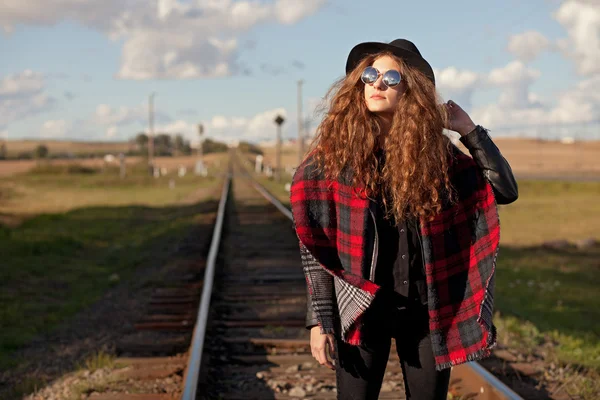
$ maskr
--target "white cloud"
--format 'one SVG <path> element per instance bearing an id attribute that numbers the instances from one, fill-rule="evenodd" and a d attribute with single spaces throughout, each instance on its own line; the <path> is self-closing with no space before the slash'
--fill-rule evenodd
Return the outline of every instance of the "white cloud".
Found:
<path id="1" fill-rule="evenodd" d="M 500 87 L 502 91 L 498 103 L 499 106 L 509 108 L 519 108 L 528 107 L 532 105 L 530 101 L 529 90 L 530 85 L 541 75 L 540 71 L 529 68 L 520 61 L 512 61 L 504 67 L 495 69 L 490 72 L 487 79 L 489 84 Z"/>
<path id="2" fill-rule="evenodd" d="M 440 70 L 435 69 L 434 73 L 436 77 L 436 85 L 438 92 L 442 95 L 445 100 L 451 99 L 460 105 L 464 108 L 470 108 L 472 95 L 474 90 L 482 81 L 480 75 L 474 72 L 466 70 L 459 70 L 454 67 L 450 67 Z"/>
<path id="3" fill-rule="evenodd" d="M 137 31 L 130 33 L 124 45 L 120 70 L 117 74 L 118 78 L 140 80 L 156 78 L 164 78 L 183 79 L 227 76 L 236 73 L 239 67 L 235 64 L 237 56 L 235 39 L 225 43 L 215 40 L 204 40 L 198 41 L 184 33 L 151 31 Z"/>
<path id="4" fill-rule="evenodd" d="M 235 128 L 239 128 L 244 126 L 247 122 L 248 121 L 244 118 L 240 117 L 235 117 L 231 118 L 231 127 Z"/>
<path id="5" fill-rule="evenodd" d="M 258 141 L 264 136 L 266 125 L 265 123 L 272 115 L 274 119 L 277 112 L 285 114 L 285 110 L 279 109 L 261 113 L 251 118 L 237 117 L 214 116 L 208 121 L 203 123 L 204 129 L 204 137 L 208 137 L 222 142 L 231 143 L 236 140 L 245 140 Z M 162 124 L 157 126 L 156 132 L 164 132 L 172 135 L 181 134 L 195 146 L 199 140 L 198 127 L 198 123 L 190 123 L 184 120 L 176 120 L 166 124 Z M 275 125 L 272 121 L 270 129 L 275 133 Z"/>
<path id="6" fill-rule="evenodd" d="M 242 69 L 238 62 L 238 36 L 256 25 L 267 22 L 277 22 L 285 24 L 292 24 L 315 12 L 324 4 L 324 0 L 303 1 L 277 0 L 273 3 L 241 1 L 202 1 L 184 4 L 173 0 L 161 0 L 156 10 L 152 10 L 152 6 L 134 13 L 123 14 L 116 24 L 117 28 L 110 32 L 112 38 L 125 40 L 120 68 L 117 76 L 124 79 L 138 79 L 169 78 L 180 79 L 214 77 L 221 77 L 239 73 Z"/>
<path id="7" fill-rule="evenodd" d="M 510 36 L 507 48 L 509 52 L 513 54 L 518 59 L 524 62 L 530 62 L 537 58 L 538 55 L 550 47 L 550 41 L 543 35 L 539 32 L 535 31 L 528 31 L 517 35 Z"/>
<path id="8" fill-rule="evenodd" d="M 236 129 L 244 127 L 248 124 L 248 119 L 241 117 L 226 117 L 219 115 L 213 116 L 209 123 L 210 128 L 217 129 L 232 129 L 230 128 Z"/>
<path id="9" fill-rule="evenodd" d="M 501 86 L 506 85 L 510 85 L 521 82 L 529 82 L 536 79 L 540 76 L 540 72 L 536 70 L 526 67 L 521 61 L 514 61 L 509 63 L 505 67 L 493 69 L 489 74 L 488 80 L 491 84 Z"/>
<path id="10" fill-rule="evenodd" d="M 303 1 L 289 0 L 262 1 L 202 0 L 185 1 L 179 0 L 160 0 L 152 2 L 132 0 L 113 0 L 88 2 L 80 0 L 54 0 L 50 8 L 45 0 L 5 0 L 2 14 L 0 14 L 0 24 L 7 33 L 17 24 L 53 24 L 63 20 L 74 20 L 106 33 L 112 40 L 123 42 L 121 63 L 116 76 L 125 79 L 143 80 L 148 79 L 182 79 L 226 76 L 243 72 L 244 68 L 238 65 L 238 37 L 257 25 L 267 23 L 293 24 L 316 12 L 325 4 L 326 0 L 307 0 Z"/>
<path id="11" fill-rule="evenodd" d="M 52 138 L 50 139 L 64 138 L 68 133 L 72 127 L 71 123 L 64 120 L 49 120 L 44 122 L 40 130 L 40 136 L 43 138 Z"/>
<path id="12" fill-rule="evenodd" d="M 219 129 L 225 129 L 229 127 L 229 121 L 226 117 L 222 116 L 214 116 L 212 119 L 210 124 L 212 128 Z"/>
<path id="13" fill-rule="evenodd" d="M 118 134 L 118 128 L 115 126 L 110 126 L 106 131 L 106 135 L 105 133 L 106 138 L 115 138 Z"/>
<path id="14" fill-rule="evenodd" d="M 106 104 L 99 104 L 91 114 L 86 117 L 80 118 L 73 121 L 66 121 L 61 119 L 45 121 L 40 131 L 40 136 L 45 137 L 82 139 L 85 140 L 103 140 L 107 139 L 114 140 L 126 140 L 134 136 L 137 132 L 144 131 L 146 132 L 148 128 L 148 114 L 147 105 L 143 104 L 138 106 L 113 106 Z M 160 132 L 160 124 L 166 124 L 170 122 L 171 118 L 163 112 L 155 112 L 155 133 Z"/>
<path id="15" fill-rule="evenodd" d="M 138 123 L 144 126 L 148 125 L 148 110 L 147 105 L 143 104 L 138 106 L 131 107 L 125 106 L 115 107 L 105 104 L 101 104 L 96 107 L 95 111 L 90 120 L 90 121 L 98 125 L 107 127 L 112 126 L 123 126 Z M 155 121 L 162 122 L 167 122 L 171 120 L 171 118 L 161 111 L 155 111 L 154 115 Z"/>
<path id="16" fill-rule="evenodd" d="M 279 0 L 274 3 L 275 13 L 278 21 L 285 24 L 293 24 L 307 16 L 315 13 L 323 6 L 325 2 L 320 0 L 306 0 L 302 1 L 292 0 Z"/>
<path id="17" fill-rule="evenodd" d="M 253 142 L 257 142 L 265 140 L 273 140 L 276 136 L 276 125 L 274 121 L 278 114 L 282 116 L 286 119 L 282 127 L 282 136 L 286 137 L 289 131 L 296 132 L 297 127 L 295 119 L 290 120 L 285 109 L 281 108 L 274 109 L 262 112 L 251 117 L 228 116 L 214 115 L 206 125 L 205 133 L 207 137 L 211 137 L 217 140 L 230 143 L 236 140 L 245 140 Z"/>
<path id="18" fill-rule="evenodd" d="M 500 88 L 501 93 L 497 103 L 475 108 L 471 115 L 477 122 L 490 127 L 495 134 L 539 136 L 556 138 L 567 135 L 572 136 L 593 136 L 591 123 L 597 122 L 600 111 L 600 8 L 596 0 L 566 0 L 554 14 L 555 19 L 564 27 L 568 37 L 552 43 L 540 33 L 531 31 L 510 38 L 508 48 L 519 60 L 510 63 L 504 67 L 492 70 L 487 77 L 487 83 Z M 579 74 L 585 77 L 572 88 L 554 93 L 547 98 L 542 98 L 537 94 L 530 92 L 530 86 L 541 76 L 541 72 L 527 67 L 522 63 L 535 59 L 540 52 L 547 49 L 553 50 L 558 49 L 569 59 L 573 61 Z"/>
<path id="19" fill-rule="evenodd" d="M 157 126 L 156 132 L 165 133 L 172 135 L 181 134 L 185 139 L 189 140 L 192 145 L 197 145 L 199 138 L 198 131 L 198 127 L 197 123 L 190 123 L 186 121 L 182 120 L 177 120 L 169 123 Z"/>
<path id="20" fill-rule="evenodd" d="M 600 8 L 597 1 L 571 0 L 566 0 L 554 14 L 555 19 L 567 30 L 568 38 L 559 40 L 557 44 L 565 56 L 573 60 L 577 68 L 578 73 L 584 76 L 591 76 L 600 73 Z"/>
<path id="21" fill-rule="evenodd" d="M 256 115 L 248 121 L 246 128 L 245 137 L 253 139 L 266 138 L 271 138 L 276 136 L 276 125 L 274 121 L 278 116 L 282 116 L 286 121 L 284 123 L 286 127 L 291 125 L 296 121 L 291 120 L 287 116 L 286 110 L 282 108 L 266 111 Z"/>
<path id="22" fill-rule="evenodd" d="M 0 83 L 0 98 L 17 97 L 40 93 L 44 88 L 44 78 L 42 74 L 29 70 L 24 70 L 23 72 L 16 74 L 6 76 Z"/>
<path id="23" fill-rule="evenodd" d="M 95 28 L 106 29 L 110 23 L 111 18 L 115 17 L 126 5 L 129 0 L 112 0 L 96 1 L 74 0 L 52 0 L 51 2 L 39 0 L 31 0 L 27 1 L 17 0 L 3 0 L 2 5 L 2 11 L 0 14 L 0 25 L 6 33 L 12 32 L 15 26 L 19 24 L 40 25 L 52 25 L 62 20 L 70 19 L 78 21 Z"/>
<path id="24" fill-rule="evenodd" d="M 550 121 L 566 122 L 589 121 L 597 120 L 600 113 L 600 75 L 596 76 L 579 82 L 575 87 L 564 92 L 559 98 L 558 104 L 556 108 L 552 110 Z"/>
<path id="25" fill-rule="evenodd" d="M 51 109 L 55 103 L 55 99 L 45 93 L 45 81 L 43 75 L 29 70 L 23 72 L 6 76 L 0 82 L 0 129 L 5 128 L 12 123 L 28 117 Z"/>
<path id="26" fill-rule="evenodd" d="M 600 112 L 600 76 L 580 81 L 575 87 L 561 93 L 556 94 L 557 101 L 553 105 L 541 103 L 535 94 L 529 93 L 530 103 L 536 103 L 528 107 L 506 107 L 499 104 L 494 104 L 476 108 L 471 114 L 472 118 L 480 124 L 489 127 L 497 132 L 506 132 L 510 135 L 518 134 L 532 136 L 542 135 L 548 137 L 557 137 L 573 134 L 574 129 L 578 129 L 578 133 L 593 127 L 585 127 L 586 123 L 596 121 Z"/>
<path id="27" fill-rule="evenodd" d="M 540 72 L 528 67 L 521 61 L 513 61 L 503 67 L 494 69 L 483 80 L 486 84 L 500 88 L 500 96 L 494 104 L 475 108 L 471 114 L 473 120 L 480 124 L 491 128 L 538 123 L 548 114 L 548 110 L 543 106 L 538 96 L 529 91 L 531 84 L 540 77 Z"/>
<path id="28" fill-rule="evenodd" d="M 166 124 L 162 124 L 157 126 L 156 132 L 166 133 L 172 135 L 180 134 L 189 141 L 193 146 L 197 145 L 200 137 L 198 131 L 198 122 L 191 123 L 184 120 L 176 120 Z M 218 140 L 222 140 L 222 135 L 226 138 L 222 141 L 227 141 L 233 136 L 228 133 L 236 126 L 234 121 L 237 118 L 228 118 L 220 116 L 215 116 L 208 122 L 203 122 L 204 131 L 203 136 L 212 138 Z"/>

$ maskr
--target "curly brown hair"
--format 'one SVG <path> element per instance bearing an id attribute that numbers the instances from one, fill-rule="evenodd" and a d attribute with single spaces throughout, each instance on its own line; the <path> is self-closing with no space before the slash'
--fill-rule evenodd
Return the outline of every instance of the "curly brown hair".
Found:
<path id="1" fill-rule="evenodd" d="M 365 189 L 369 197 L 382 193 L 387 216 L 393 215 L 397 223 L 406 218 L 420 216 L 428 220 L 440 212 L 445 201 L 455 202 L 455 194 L 449 179 L 449 170 L 452 164 L 453 144 L 443 131 L 448 115 L 439 98 L 434 85 L 423 73 L 407 65 L 403 60 L 388 52 L 381 52 L 364 58 L 353 71 L 333 84 L 321 105 L 321 110 L 326 110 L 324 118 L 319 125 L 309 153 L 314 155 L 313 159 L 329 179 L 337 179 L 347 166 L 353 172 L 353 186 Z M 385 163 L 380 173 L 375 151 L 378 145 L 377 137 L 381 134 L 383 124 L 376 114 L 368 110 L 364 97 L 364 85 L 360 78 L 362 71 L 381 56 L 391 56 L 398 64 L 400 72 L 407 85 L 406 90 L 400 99 L 385 141 Z"/>

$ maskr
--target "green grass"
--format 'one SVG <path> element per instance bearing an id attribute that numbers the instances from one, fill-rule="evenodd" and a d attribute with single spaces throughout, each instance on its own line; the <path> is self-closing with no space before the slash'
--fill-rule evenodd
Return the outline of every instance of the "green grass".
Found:
<path id="1" fill-rule="evenodd" d="M 105 290 L 116 284 L 112 274 L 118 274 L 121 280 L 126 280 L 137 267 L 149 262 L 166 261 L 174 243 L 185 236 L 195 223 L 195 217 L 201 210 L 201 205 L 191 205 L 156 208 L 136 206 L 124 207 L 97 207 L 78 209 L 62 214 L 41 215 L 28 220 L 16 228 L 1 228 L 0 233 L 0 252 L 3 256 L 3 265 L 9 267 L 0 269 L 0 324 L 3 328 L 0 332 L 0 367 L 7 364 L 10 352 L 25 344 L 36 335 L 47 331 L 61 321 L 98 299 Z"/>
<path id="2" fill-rule="evenodd" d="M 112 205 L 116 206 L 133 204 L 159 206 L 184 200 L 191 193 L 198 189 L 211 186 L 216 180 L 211 177 L 215 170 L 206 178 L 189 173 L 181 178 L 174 173 L 154 179 L 146 173 L 145 166 L 141 164 L 130 168 L 126 179 L 120 179 L 117 168 L 110 168 L 105 171 L 83 172 L 76 166 L 61 167 L 57 166 L 49 166 L 36 169 L 29 173 L 3 178 L 0 182 L 0 214 L 26 215 L 67 211 L 74 208 L 94 205 L 103 206 Z"/>
<path id="3" fill-rule="evenodd" d="M 505 247 L 499 250 L 496 295 L 497 308 L 505 315 L 516 317 L 519 321 L 511 324 L 507 321 L 503 322 L 508 331 L 515 333 L 521 338 L 524 344 L 540 344 L 551 343 L 552 351 L 550 355 L 565 363 L 573 363 L 596 369 L 600 373 L 600 297 L 597 292 L 600 285 L 600 249 L 596 248 L 588 250 L 549 250 L 538 247 L 524 248 Z M 523 324 L 524 320 L 531 324 Z"/>
<path id="4" fill-rule="evenodd" d="M 110 386 L 107 380 L 96 382 L 90 382 L 84 381 L 78 383 L 70 389 L 70 395 L 66 400 L 77 400 L 82 398 L 86 398 L 93 393 L 103 393 L 109 390 Z"/>
<path id="5" fill-rule="evenodd" d="M 535 244 L 554 239 L 571 239 L 575 240 L 591 237 L 600 238 L 600 182 L 581 182 L 537 181 L 525 180 L 518 181 L 519 191 L 519 198 L 515 203 L 504 206 L 500 206 L 501 238 L 502 243 L 521 246 Z"/>
<path id="6" fill-rule="evenodd" d="M 145 265 L 167 262 L 175 243 L 183 238 L 197 224 L 200 214 L 212 211 L 214 201 L 206 202 L 209 194 L 214 193 L 221 180 L 214 178 L 201 178 L 191 175 L 178 180 L 177 189 L 169 189 L 167 178 L 156 179 L 139 174 L 124 182 L 115 175 L 86 174 L 31 174 L 23 176 L 18 183 L 26 192 L 22 199 L 12 199 L 16 204 L 20 201 L 27 217 L 12 225 L 0 225 L 0 252 L 2 259 L 0 276 L 0 370 L 16 366 L 24 360 L 15 360 L 11 354 L 36 336 L 49 331 L 60 323 L 100 298 L 107 289 L 130 278 L 136 269 Z M 58 200 L 62 192 L 64 202 L 86 205 L 63 212 L 39 213 L 46 205 L 43 201 L 48 191 L 55 192 Z M 206 191 L 184 204 L 179 202 L 201 187 Z M 0 217 L 17 215 L 4 210 Z M 109 206 L 92 205 L 103 202 L 119 205 Z M 0 211 L 7 204 L 0 199 Z"/>
<path id="7" fill-rule="evenodd" d="M 107 353 L 103 351 L 98 351 L 90 356 L 81 363 L 80 369 L 85 369 L 93 372 L 98 369 L 107 368 L 111 368 L 115 366 L 115 356 L 111 354 Z"/>

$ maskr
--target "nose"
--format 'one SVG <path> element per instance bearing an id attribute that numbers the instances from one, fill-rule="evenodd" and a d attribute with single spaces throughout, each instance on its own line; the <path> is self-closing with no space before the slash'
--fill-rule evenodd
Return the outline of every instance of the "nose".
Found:
<path id="1" fill-rule="evenodd" d="M 381 75 L 379 75 L 377 79 L 373 84 L 373 87 L 378 89 L 381 90 L 385 90 L 386 88 L 386 87 L 383 82 L 383 76 Z"/>

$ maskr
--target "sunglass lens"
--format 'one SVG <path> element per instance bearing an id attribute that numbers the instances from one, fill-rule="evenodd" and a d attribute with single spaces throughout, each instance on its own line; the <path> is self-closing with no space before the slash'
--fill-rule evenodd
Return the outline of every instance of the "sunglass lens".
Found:
<path id="1" fill-rule="evenodd" d="M 383 78 L 383 82 L 389 87 L 393 87 L 399 84 L 401 80 L 401 77 L 399 72 L 395 70 L 389 70 L 384 74 Z"/>
<path id="2" fill-rule="evenodd" d="M 373 67 L 366 67 L 362 74 L 361 79 L 364 83 L 368 84 L 372 83 L 376 81 L 378 77 L 378 71 Z"/>

